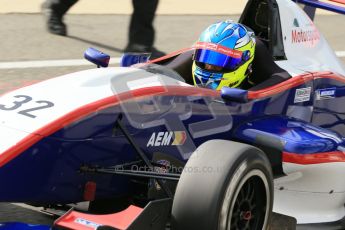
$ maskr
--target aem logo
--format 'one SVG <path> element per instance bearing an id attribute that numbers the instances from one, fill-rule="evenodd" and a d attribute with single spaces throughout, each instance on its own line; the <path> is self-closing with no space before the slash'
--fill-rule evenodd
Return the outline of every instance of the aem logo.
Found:
<path id="1" fill-rule="evenodd" d="M 147 144 L 147 147 L 153 146 L 157 146 L 182 145 L 185 143 L 186 139 L 186 135 L 185 131 L 171 131 L 169 132 L 164 132 L 152 133 L 152 134 Z"/>

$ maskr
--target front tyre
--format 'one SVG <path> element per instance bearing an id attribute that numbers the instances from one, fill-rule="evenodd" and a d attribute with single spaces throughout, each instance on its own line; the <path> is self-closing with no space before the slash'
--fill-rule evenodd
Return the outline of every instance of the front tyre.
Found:
<path id="1" fill-rule="evenodd" d="M 186 165 L 177 186 L 172 209 L 172 228 L 175 230 L 194 229 L 203 230 L 235 230 L 239 229 L 244 230 L 256 230 L 267 229 L 272 210 L 273 200 L 273 179 L 270 164 L 265 154 L 258 149 L 248 145 L 230 141 L 222 140 L 213 140 L 205 143 L 198 147 L 189 160 Z"/>

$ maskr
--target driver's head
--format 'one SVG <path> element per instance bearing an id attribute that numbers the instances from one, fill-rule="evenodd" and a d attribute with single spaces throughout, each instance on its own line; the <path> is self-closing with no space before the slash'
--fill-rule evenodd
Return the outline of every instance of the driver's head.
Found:
<path id="1" fill-rule="evenodd" d="M 241 24 L 230 21 L 222 21 L 208 27 L 201 35 L 198 41 L 195 45 L 195 52 L 193 56 L 193 79 L 196 86 L 220 90 L 223 86 L 234 87 L 239 87 L 242 82 L 248 77 L 251 68 L 250 66 L 254 58 L 255 44 L 255 40 L 254 33 Z"/>

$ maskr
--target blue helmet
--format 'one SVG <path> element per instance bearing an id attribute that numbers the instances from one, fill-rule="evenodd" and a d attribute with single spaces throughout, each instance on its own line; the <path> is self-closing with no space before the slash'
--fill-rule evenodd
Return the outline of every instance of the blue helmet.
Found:
<path id="1" fill-rule="evenodd" d="M 244 25 L 227 20 L 210 25 L 201 35 L 198 41 L 195 45 L 195 52 L 193 58 L 193 76 L 194 84 L 198 86 L 219 90 L 224 86 L 237 87 L 245 80 L 248 75 L 248 69 L 254 58 L 255 46 L 255 40 L 254 33 L 244 26 Z"/>

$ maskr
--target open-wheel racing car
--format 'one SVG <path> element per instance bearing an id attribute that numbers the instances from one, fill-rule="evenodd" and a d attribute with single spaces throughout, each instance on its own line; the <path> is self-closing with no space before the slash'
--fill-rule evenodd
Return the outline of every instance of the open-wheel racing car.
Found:
<path id="1" fill-rule="evenodd" d="M 253 72 L 255 86 L 246 90 L 226 87 L 218 91 L 193 86 L 191 76 L 193 49 L 185 49 L 155 60 L 130 67 L 99 68 L 65 75 L 6 93 L 0 97 L 0 182 L 0 202 L 21 202 L 48 207 L 90 201 L 88 212 L 68 211 L 55 221 L 54 227 L 72 229 L 245 229 L 268 229 L 273 212 L 295 219 L 298 224 L 311 224 L 337 222 L 345 216 L 345 183 L 341 177 L 345 172 L 345 107 L 345 69 L 311 20 L 294 2 L 287 0 L 249 0 L 239 21 L 255 31 L 257 43 Z M 99 66 L 106 66 L 108 56 L 91 49 L 84 55 Z M 0 225 L 1 229 L 22 228 L 48 229 L 49 227 L 10 223 Z M 306 3 L 344 13 L 344 8 L 305 0 Z"/>

